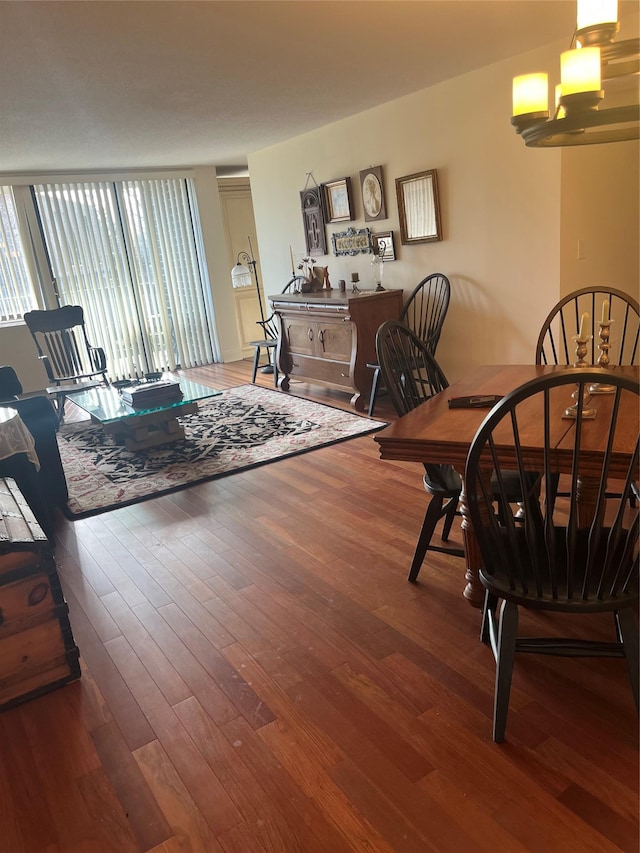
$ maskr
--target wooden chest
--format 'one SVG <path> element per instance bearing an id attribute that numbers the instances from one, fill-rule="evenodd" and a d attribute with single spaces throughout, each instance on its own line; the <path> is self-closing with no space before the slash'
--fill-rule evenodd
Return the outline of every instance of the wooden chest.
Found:
<path id="1" fill-rule="evenodd" d="M 62 592 L 51 546 L 13 480 L 0 478 L 0 711 L 80 678 L 79 653 L 74 641 L 68 617 L 68 608 Z"/>

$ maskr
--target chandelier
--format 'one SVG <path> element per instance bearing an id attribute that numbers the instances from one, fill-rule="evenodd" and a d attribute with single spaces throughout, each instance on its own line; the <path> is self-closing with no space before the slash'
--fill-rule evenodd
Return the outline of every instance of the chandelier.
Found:
<path id="1" fill-rule="evenodd" d="M 561 54 L 561 81 L 555 88 L 555 111 L 550 119 L 547 73 L 521 75 L 513 79 L 513 114 L 511 122 L 528 147 L 559 147 L 634 140 L 640 138 L 640 105 L 638 101 L 638 75 L 640 71 L 640 38 L 614 42 L 619 29 L 617 0 L 577 0 L 577 26 L 571 42 L 571 49 Z M 619 106 L 623 88 L 631 82 L 633 92 L 624 91 L 632 102 Z M 602 108 L 606 81 L 609 106 Z"/>

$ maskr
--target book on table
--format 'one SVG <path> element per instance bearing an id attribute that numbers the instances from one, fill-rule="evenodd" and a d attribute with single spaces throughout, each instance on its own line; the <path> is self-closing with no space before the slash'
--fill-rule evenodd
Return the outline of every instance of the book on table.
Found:
<path id="1" fill-rule="evenodd" d="M 123 388 L 120 392 L 122 400 L 133 407 L 146 407 L 164 403 L 175 402 L 183 399 L 183 394 L 178 381 L 159 381 L 136 386 Z"/>

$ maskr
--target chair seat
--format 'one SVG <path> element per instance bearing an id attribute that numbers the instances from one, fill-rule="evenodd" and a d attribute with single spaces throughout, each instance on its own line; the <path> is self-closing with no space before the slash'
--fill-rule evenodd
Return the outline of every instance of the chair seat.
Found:
<path id="1" fill-rule="evenodd" d="M 257 347 L 265 347 L 272 348 L 277 345 L 277 340 L 273 339 L 264 339 L 258 340 L 249 341 L 247 345 Z"/>
<path id="2" fill-rule="evenodd" d="M 46 391 L 47 395 L 52 396 L 63 394 L 66 396 L 88 390 L 98 387 L 103 386 L 104 382 L 99 380 L 75 381 L 61 381 L 59 385 L 47 386 Z"/>
<path id="3" fill-rule="evenodd" d="M 445 498 L 459 497 L 462 486 L 461 479 L 458 473 L 450 466 L 442 465 L 427 465 L 423 480 L 425 490 L 431 494 L 440 494 Z"/>
<path id="4" fill-rule="evenodd" d="M 591 565 L 599 568 L 587 575 L 588 531 L 580 530 L 571 541 L 571 550 L 574 568 L 572 575 L 572 593 L 567 595 L 567 528 L 557 527 L 556 532 L 554 562 L 554 587 L 551 582 L 546 551 L 539 555 L 539 564 L 546 568 L 540 573 L 537 588 L 533 564 L 534 557 L 524 527 L 515 532 L 517 556 L 513 555 L 513 539 L 505 532 L 501 538 L 503 545 L 498 549 L 506 555 L 504 559 L 518 564 L 518 590 L 514 589 L 507 575 L 498 570 L 491 574 L 482 568 L 479 574 L 484 587 L 498 597 L 530 608 L 561 612 L 605 612 L 631 606 L 637 601 L 638 587 L 635 581 L 627 591 L 619 589 L 614 597 L 608 593 L 615 580 L 612 568 L 610 576 L 603 579 L 599 567 L 605 563 L 609 530 L 602 527 L 602 536 L 595 551 L 591 556 Z M 624 578 L 631 572 L 633 555 L 624 556 L 623 540 L 620 541 L 611 561 L 619 578 Z M 604 602 L 599 596 L 599 584 L 604 588 Z M 583 586 L 587 592 L 583 597 Z"/>

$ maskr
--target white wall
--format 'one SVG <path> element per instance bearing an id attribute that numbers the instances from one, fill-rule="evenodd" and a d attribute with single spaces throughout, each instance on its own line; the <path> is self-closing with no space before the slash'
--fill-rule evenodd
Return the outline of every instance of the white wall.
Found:
<path id="1" fill-rule="evenodd" d="M 561 290 L 562 296 L 578 288 L 590 286 L 608 286 L 624 291 L 636 299 L 640 298 L 640 146 L 637 141 L 591 146 L 577 146 L 563 149 L 562 163 L 561 234 Z M 607 83 L 602 108 L 636 102 L 640 96 L 637 76 Z M 640 15 L 624 15 L 617 41 L 638 36 L 640 29 Z"/>
<path id="2" fill-rule="evenodd" d="M 235 323 L 231 318 L 235 318 L 235 305 L 231 280 L 231 269 L 229 265 L 224 232 L 223 219 L 215 167 L 210 166 L 195 168 L 195 183 L 205 252 L 215 312 L 217 337 L 223 361 L 234 361 L 242 358 L 242 352 Z"/>
<path id="3" fill-rule="evenodd" d="M 364 227 L 358 172 L 369 165 L 384 165 L 388 220 L 373 224 L 372 231 L 394 230 L 398 259 L 385 268 L 384 286 L 405 288 L 405 295 L 427 274 L 438 271 L 447 274 L 452 284 L 452 301 L 437 354 L 450 382 L 477 363 L 531 363 L 540 325 L 561 294 L 562 149 L 528 150 L 510 125 L 512 76 L 555 66 L 565 45 L 557 44 L 460 77 L 259 152 L 249 158 L 255 217 L 267 294 L 273 292 L 289 271 L 289 244 L 299 254 L 305 249 L 299 198 L 309 171 L 318 183 L 350 175 L 354 186 L 356 227 Z M 394 178 L 428 168 L 437 168 L 445 239 L 440 243 L 400 246 Z M 371 255 L 350 258 L 330 256 L 320 261 L 329 266 L 332 283 L 357 269 L 365 281 Z M 589 223 L 598 209 L 595 197 L 580 198 L 580 216 Z M 597 163 L 607 145 L 591 147 L 590 160 Z M 615 232 L 617 214 L 614 208 L 605 227 Z M 599 247 L 594 243 L 589 252 L 595 266 Z M 342 230 L 346 224 L 327 226 L 328 238 L 333 230 Z"/>
<path id="4" fill-rule="evenodd" d="M 563 295 L 581 287 L 594 286 L 607 286 L 624 291 L 638 300 L 640 276 L 640 148 L 638 144 L 627 142 L 567 149 L 563 152 L 562 171 L 561 291 Z"/>
<path id="5" fill-rule="evenodd" d="M 44 368 L 38 358 L 35 345 L 24 323 L 21 323 L 0 326 L 0 365 L 9 365 L 14 368 L 23 387 L 24 393 L 44 389 L 48 384 L 48 379 Z"/>

